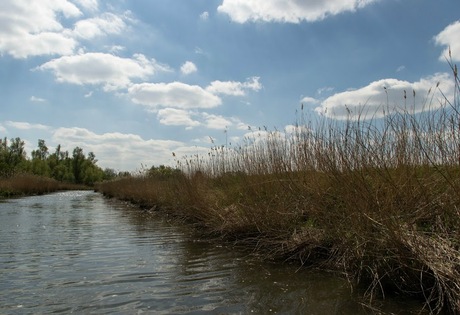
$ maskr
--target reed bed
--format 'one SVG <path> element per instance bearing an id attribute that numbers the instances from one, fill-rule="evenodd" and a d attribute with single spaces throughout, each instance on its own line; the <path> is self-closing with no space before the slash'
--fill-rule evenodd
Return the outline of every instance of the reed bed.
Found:
<path id="1" fill-rule="evenodd" d="M 366 296 L 370 304 L 375 297 L 402 293 L 423 299 L 425 308 L 432 314 L 446 310 L 453 314 L 460 314 L 460 90 L 456 67 L 452 66 L 456 83 L 454 97 L 429 105 L 421 114 L 405 109 L 388 113 L 383 119 L 364 119 L 359 113 L 342 122 L 324 117 L 314 121 L 302 114 L 289 133 L 263 129 L 255 132 L 239 148 L 216 147 L 206 156 L 187 157 L 177 162 L 182 173 L 165 179 L 146 176 L 136 176 L 98 184 L 97 189 L 107 195 L 135 202 L 149 208 L 164 209 L 165 213 L 186 219 L 210 233 L 232 241 L 247 244 L 267 257 L 298 261 L 302 265 L 317 266 L 342 272 L 350 279 L 350 283 L 367 285 Z"/>
<path id="2" fill-rule="evenodd" d="M 39 195 L 64 190 L 76 190 L 89 189 L 87 186 L 61 182 L 47 177 L 25 174 L 19 174 L 11 177 L 0 178 L 0 198 L 4 198 L 27 195 Z"/>

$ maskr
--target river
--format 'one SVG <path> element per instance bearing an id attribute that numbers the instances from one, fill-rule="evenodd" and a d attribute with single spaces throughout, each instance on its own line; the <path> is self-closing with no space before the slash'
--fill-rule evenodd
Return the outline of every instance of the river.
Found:
<path id="1" fill-rule="evenodd" d="M 51 313 L 98 314 L 347 314 L 371 314 L 368 308 L 363 308 L 345 280 L 332 275 L 312 270 L 300 269 L 295 265 L 264 262 L 245 251 L 211 241 L 201 239 L 188 227 L 168 222 L 120 201 L 107 199 L 100 194 L 88 191 L 72 191 L 0 201 L 0 314 L 47 314 Z M 417 302 L 409 302 L 402 299 L 383 303 L 381 307 L 389 312 L 404 314 L 421 305 Z"/>

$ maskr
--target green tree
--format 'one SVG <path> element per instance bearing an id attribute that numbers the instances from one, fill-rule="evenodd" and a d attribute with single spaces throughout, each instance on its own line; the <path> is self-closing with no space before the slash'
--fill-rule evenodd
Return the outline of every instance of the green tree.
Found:
<path id="1" fill-rule="evenodd" d="M 19 137 L 11 139 L 9 145 L 6 137 L 2 140 L 0 140 L 0 176 L 11 176 L 20 171 L 28 169 L 25 147 L 24 149 L 25 143 Z"/>
<path id="2" fill-rule="evenodd" d="M 153 166 L 151 167 L 148 172 L 148 176 L 153 178 L 162 180 L 177 176 L 181 174 L 181 170 L 173 168 L 169 166 L 162 165 L 158 166 L 159 167 Z"/>
<path id="3" fill-rule="evenodd" d="M 81 184 L 79 183 L 83 183 L 83 165 L 86 158 L 83 153 L 83 149 L 79 147 L 75 147 L 73 151 L 72 160 L 72 170 L 75 182 Z"/>
<path id="4" fill-rule="evenodd" d="M 45 140 L 39 139 L 38 142 L 38 149 L 32 151 L 31 172 L 36 175 L 46 176 L 50 176 L 50 172 L 51 168 L 50 167 L 49 162 L 47 159 L 49 155 L 48 148 L 45 143 Z"/>

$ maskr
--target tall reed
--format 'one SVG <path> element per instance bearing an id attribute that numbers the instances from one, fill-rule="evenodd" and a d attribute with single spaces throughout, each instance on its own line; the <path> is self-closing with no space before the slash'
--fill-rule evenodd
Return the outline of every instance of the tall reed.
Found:
<path id="1" fill-rule="evenodd" d="M 83 185 L 79 185 L 71 183 L 60 182 L 54 179 L 46 177 L 28 174 L 18 174 L 11 177 L 0 177 L 0 198 L 11 197 L 26 195 L 39 195 L 62 190 L 76 190 L 91 189 L 88 187 Z"/>
<path id="2" fill-rule="evenodd" d="M 342 271 L 354 283 L 367 284 L 366 294 L 371 303 L 375 296 L 398 292 L 423 298 L 426 306 L 433 314 L 444 309 L 456 314 L 460 312 L 460 85 L 456 66 L 451 63 L 455 82 L 454 99 L 444 98 L 439 104 L 429 100 L 423 112 L 418 113 L 406 108 L 386 114 L 384 118 L 367 120 L 361 112 L 340 121 L 324 117 L 314 120 L 301 113 L 291 132 L 269 131 L 265 129 L 253 131 L 239 147 L 216 147 L 206 156 L 194 156 L 177 162 L 183 174 L 164 180 L 140 176 L 99 184 L 98 189 L 108 195 L 166 209 L 168 213 L 183 217 L 217 235 L 252 246 L 267 256 L 295 260 L 304 265 L 315 265 Z M 435 92 L 441 92 L 436 86 L 427 96 L 428 101 Z"/>

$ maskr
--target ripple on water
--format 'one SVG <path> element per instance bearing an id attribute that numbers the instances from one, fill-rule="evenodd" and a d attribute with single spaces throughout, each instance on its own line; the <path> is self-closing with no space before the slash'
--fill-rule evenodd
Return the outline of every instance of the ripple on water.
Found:
<path id="1" fill-rule="evenodd" d="M 0 314 L 48 313 L 111 314 L 153 313 L 158 314 L 212 314 L 267 313 L 288 314 L 297 313 L 320 314 L 365 314 L 351 294 L 346 282 L 327 275 L 303 271 L 296 272 L 297 266 L 282 266 L 263 263 L 230 247 L 218 246 L 210 242 L 196 242 L 186 228 L 169 224 L 160 219 L 147 219 L 142 211 L 92 192 L 77 191 L 11 200 L 0 204 Z"/>

